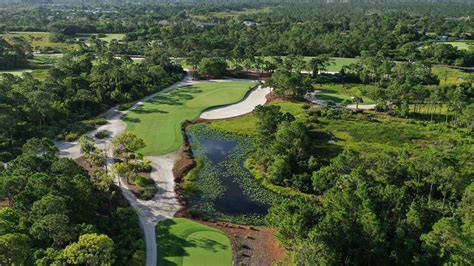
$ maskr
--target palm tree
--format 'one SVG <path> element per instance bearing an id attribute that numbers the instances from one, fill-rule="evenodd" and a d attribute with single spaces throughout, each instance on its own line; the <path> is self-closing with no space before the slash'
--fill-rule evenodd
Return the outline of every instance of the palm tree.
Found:
<path id="1" fill-rule="evenodd" d="M 308 67 L 312 72 L 313 77 L 315 77 L 318 75 L 320 71 L 324 71 L 330 64 L 330 60 L 328 56 L 326 55 L 321 55 L 311 59 L 308 63 Z"/>
<path id="2" fill-rule="evenodd" d="M 361 97 L 355 96 L 351 98 L 352 100 L 352 102 L 356 104 L 356 110 L 358 110 L 359 103 L 362 103 L 363 101 L 363 99 Z"/>

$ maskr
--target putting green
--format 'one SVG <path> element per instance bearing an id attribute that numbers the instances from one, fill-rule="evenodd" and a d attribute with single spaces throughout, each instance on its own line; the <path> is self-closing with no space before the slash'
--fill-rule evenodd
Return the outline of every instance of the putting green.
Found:
<path id="1" fill-rule="evenodd" d="M 181 128 L 182 123 L 186 120 L 192 120 L 198 118 L 202 111 L 210 107 L 229 104 L 240 101 L 245 95 L 254 83 L 246 81 L 228 81 L 224 82 L 205 82 L 181 87 L 162 94 L 156 97 L 142 106 L 128 113 L 123 119 L 128 124 L 128 129 L 144 139 L 147 147 L 140 151 L 145 155 L 163 155 L 177 150 L 183 143 Z"/>
<path id="2" fill-rule="evenodd" d="M 171 265 L 184 266 L 188 265 L 205 266 L 223 266 L 232 264 L 232 254 L 230 241 L 224 233 L 218 230 L 184 218 L 176 218 L 159 222 L 156 227 L 158 265 Z"/>

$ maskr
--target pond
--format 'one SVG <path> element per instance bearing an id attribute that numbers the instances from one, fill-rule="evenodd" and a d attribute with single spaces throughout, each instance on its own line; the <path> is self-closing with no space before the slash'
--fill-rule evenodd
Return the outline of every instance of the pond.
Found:
<path id="1" fill-rule="evenodd" d="M 201 124 L 190 127 L 187 132 L 195 158 L 201 161 L 203 166 L 198 173 L 196 179 L 198 192 L 193 194 L 188 200 L 188 204 L 191 209 L 198 210 L 208 216 L 236 222 L 255 223 L 260 223 L 262 222 L 275 195 L 271 192 L 263 188 L 260 184 L 244 166 L 244 162 L 252 152 L 253 148 L 252 144 L 252 140 L 244 137 L 224 134 L 210 129 L 205 124 Z"/>

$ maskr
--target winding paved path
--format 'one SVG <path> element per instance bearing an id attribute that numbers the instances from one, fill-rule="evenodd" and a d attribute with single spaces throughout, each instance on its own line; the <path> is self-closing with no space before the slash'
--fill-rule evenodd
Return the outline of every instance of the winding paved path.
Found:
<path id="1" fill-rule="evenodd" d="M 172 169 L 178 157 L 177 151 L 163 156 L 149 156 L 145 158 L 151 161 L 152 168 L 151 177 L 157 184 L 158 191 L 152 200 L 144 201 L 137 199 L 127 186 L 115 179 L 115 183 L 120 187 L 124 196 L 130 203 L 132 207 L 138 211 L 140 225 L 144 233 L 146 248 L 146 265 L 155 266 L 157 261 L 157 252 L 155 230 L 156 223 L 162 220 L 173 217 L 180 207 L 174 188 L 175 184 Z M 135 103 L 129 110 L 123 111 L 119 111 L 117 106 L 112 108 L 101 116 L 107 119 L 108 123 L 95 130 L 88 132 L 87 135 L 94 136 L 97 131 L 106 130 L 110 132 L 110 136 L 106 139 L 96 140 L 96 145 L 100 148 L 107 150 L 110 158 L 112 157 L 112 149 L 111 141 L 117 135 L 125 131 L 127 127 L 126 123 L 121 120 L 122 116 L 144 104 L 147 101 L 167 91 L 186 85 L 195 83 L 188 74 L 185 79 L 165 89 L 144 98 Z M 81 158 L 80 149 L 78 142 L 68 142 L 62 141 L 55 143 L 60 151 L 59 156 L 74 159 Z M 110 165 L 114 162 L 110 160 L 106 163 Z"/>
<path id="2" fill-rule="evenodd" d="M 124 196 L 130 203 L 132 207 L 138 210 L 140 225 L 144 233 L 146 248 L 146 265 L 153 266 L 157 265 L 157 251 L 155 229 L 156 224 L 160 221 L 173 217 L 180 207 L 175 192 L 175 184 L 172 169 L 175 163 L 179 159 L 178 151 L 169 154 L 160 156 L 148 156 L 144 158 L 151 161 L 152 168 L 151 177 L 157 184 L 158 191 L 152 200 L 144 201 L 137 199 L 125 184 L 121 183 L 118 178 L 114 181 L 121 189 Z M 184 80 L 158 92 L 144 98 L 135 103 L 129 110 L 123 111 L 119 111 L 117 106 L 112 108 L 101 116 L 107 119 L 108 123 L 95 130 L 85 133 L 93 137 L 97 131 L 105 130 L 111 132 L 108 138 L 100 140 L 95 139 L 97 147 L 107 150 L 110 158 L 112 157 L 112 149 L 111 141 L 117 135 L 125 131 L 127 127 L 126 123 L 121 120 L 122 116 L 144 104 L 147 101 L 163 93 L 182 86 L 192 84 L 199 83 L 199 81 L 192 81 L 188 74 Z M 266 96 L 271 89 L 259 87 L 253 91 L 243 100 L 235 104 L 223 107 L 212 109 L 203 113 L 209 119 L 218 119 L 232 117 L 251 112 L 258 104 L 265 104 L 266 100 Z M 54 143 L 60 151 L 60 156 L 74 159 L 81 158 L 80 149 L 78 142 L 69 142 L 61 141 Z M 213 80 L 217 82 L 233 81 L 238 79 L 232 79 L 230 80 Z M 110 160 L 106 163 L 110 165 L 114 162 Z"/>

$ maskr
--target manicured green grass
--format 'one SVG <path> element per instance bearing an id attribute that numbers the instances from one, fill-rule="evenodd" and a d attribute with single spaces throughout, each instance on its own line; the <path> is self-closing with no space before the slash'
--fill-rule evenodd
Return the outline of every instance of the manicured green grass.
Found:
<path id="1" fill-rule="evenodd" d="M 6 38 L 7 40 L 15 36 L 21 37 L 25 38 L 28 42 L 30 42 L 32 47 L 34 51 L 41 50 L 50 50 L 63 51 L 76 49 L 80 48 L 78 44 L 62 43 L 51 42 L 50 37 L 52 33 L 46 32 L 11 32 L 7 34 L 0 34 L 0 36 Z"/>
<path id="2" fill-rule="evenodd" d="M 356 84 L 318 84 L 313 87 L 319 91 L 315 95 L 318 99 L 325 100 L 325 101 L 330 100 L 337 103 L 340 103 L 345 100 L 351 100 L 352 97 L 357 96 L 362 98 L 363 100 L 362 104 L 372 104 L 376 103 L 373 100 L 366 96 L 369 92 L 375 89 L 375 87 L 370 85 Z"/>
<path id="3" fill-rule="evenodd" d="M 115 39 L 116 40 L 122 40 L 125 36 L 125 34 L 106 34 L 106 36 L 104 37 L 98 38 L 101 40 L 107 42 L 109 42 Z"/>
<path id="4" fill-rule="evenodd" d="M 240 101 L 255 83 L 244 81 L 237 81 L 235 82 L 206 82 L 185 86 L 162 94 L 156 97 L 139 108 L 128 113 L 124 118 L 128 125 L 128 129 L 134 132 L 145 140 L 147 146 L 141 152 L 145 155 L 163 155 L 177 150 L 183 143 L 181 128 L 182 123 L 186 120 L 192 120 L 198 118 L 202 111 L 210 107 L 234 103 Z"/>
<path id="5" fill-rule="evenodd" d="M 349 65 L 355 63 L 356 63 L 360 60 L 356 58 L 345 58 L 333 57 L 335 58 L 331 58 L 331 62 L 330 66 L 327 67 L 326 71 L 333 72 L 338 72 L 343 68 L 341 67 Z"/>
<path id="6" fill-rule="evenodd" d="M 48 68 L 38 68 L 36 69 L 22 69 L 12 70 L 0 71 L 0 75 L 3 74 L 11 74 L 15 76 L 21 76 L 25 73 L 31 73 L 35 79 L 44 80 L 46 77 L 48 72 Z"/>
<path id="7" fill-rule="evenodd" d="M 58 63 L 59 61 L 63 56 L 63 54 L 42 54 L 40 55 L 35 55 L 33 61 L 36 65 L 53 65 Z"/>
<path id="8" fill-rule="evenodd" d="M 223 266 L 232 264 L 232 253 L 230 240 L 223 232 L 205 225 L 183 218 L 175 218 L 159 222 L 156 227 L 157 246 L 158 248 L 157 253 L 158 257 L 157 262 L 158 265 L 165 265 L 186 266 L 190 265 L 197 266 Z"/>
<path id="9" fill-rule="evenodd" d="M 455 42 L 441 42 L 444 44 L 449 44 L 453 46 L 458 48 L 460 50 L 467 50 L 472 49 L 473 46 L 474 48 L 474 42 L 457 41 Z"/>
<path id="10" fill-rule="evenodd" d="M 117 33 L 108 33 L 103 37 L 99 37 L 98 39 L 105 42 L 109 42 L 113 40 L 118 40 L 118 41 L 122 40 L 125 36 L 125 34 Z M 99 34 L 91 33 L 81 33 L 76 35 L 82 40 L 85 40 L 91 36 L 94 35 L 98 36 L 97 35 Z"/>

